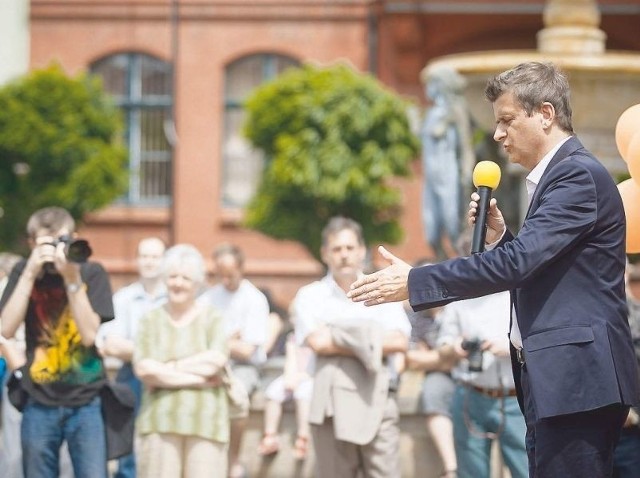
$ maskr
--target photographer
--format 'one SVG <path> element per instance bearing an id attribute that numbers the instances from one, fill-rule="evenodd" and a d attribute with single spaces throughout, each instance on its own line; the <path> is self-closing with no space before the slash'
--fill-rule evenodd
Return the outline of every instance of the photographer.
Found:
<path id="1" fill-rule="evenodd" d="M 511 473 L 512 478 L 526 478 L 528 474 L 527 457 L 525 447 L 525 423 L 517 402 L 510 361 L 508 337 L 510 297 L 508 292 L 452 303 L 445 306 L 439 316 L 441 326 L 437 342 L 442 356 L 449 360 L 459 360 L 451 372 L 456 384 L 451 411 L 454 428 L 454 438 L 458 469 L 457 478 L 490 478 L 491 474 L 491 445 L 494 440 L 498 440 L 504 461 Z"/>
<path id="2" fill-rule="evenodd" d="M 10 339 L 22 323 L 25 323 L 27 364 L 22 368 L 21 386 L 28 396 L 23 406 L 21 437 L 25 478 L 58 477 L 60 447 L 66 440 L 76 477 L 106 478 L 107 472 L 105 429 L 101 413 L 99 393 L 104 383 L 104 369 L 94 343 L 99 324 L 113 318 L 111 291 L 108 275 L 101 265 L 85 261 L 91 252 L 86 241 L 74 241 L 75 223 L 70 214 L 62 208 L 50 207 L 33 212 L 26 226 L 31 253 L 28 259 L 20 261 L 13 269 L 0 303 L 2 318 L 2 335 Z"/>

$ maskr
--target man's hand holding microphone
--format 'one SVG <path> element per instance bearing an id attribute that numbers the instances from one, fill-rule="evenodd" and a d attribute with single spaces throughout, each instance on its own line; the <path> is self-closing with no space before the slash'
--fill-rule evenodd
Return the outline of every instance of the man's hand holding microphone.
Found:
<path id="1" fill-rule="evenodd" d="M 497 188 L 501 177 L 500 167 L 492 161 L 481 161 L 475 167 L 473 173 L 473 180 L 477 190 L 471 196 L 471 202 L 469 203 L 468 220 L 469 225 L 474 226 L 471 250 L 472 254 L 484 251 L 486 244 L 493 244 L 501 239 L 506 228 L 503 216 L 497 205 L 496 199 L 491 197 L 492 192 Z"/>
<path id="2" fill-rule="evenodd" d="M 485 244 L 492 244 L 500 240 L 506 229 L 503 216 L 497 205 L 497 201 L 491 198 L 491 192 L 497 188 L 501 175 L 499 166 L 495 163 L 490 161 L 482 161 L 474 167 L 473 178 L 477 191 L 472 194 L 469 206 L 468 219 L 469 224 L 474 226 L 474 231 L 472 243 L 472 253 L 484 252 Z M 390 302 L 396 302 L 408 299 L 408 279 L 411 266 L 386 250 L 383 246 L 379 246 L 378 251 L 389 264 L 386 268 L 362 277 L 352 284 L 347 296 L 354 302 L 364 302 L 364 306 L 370 306 Z"/>

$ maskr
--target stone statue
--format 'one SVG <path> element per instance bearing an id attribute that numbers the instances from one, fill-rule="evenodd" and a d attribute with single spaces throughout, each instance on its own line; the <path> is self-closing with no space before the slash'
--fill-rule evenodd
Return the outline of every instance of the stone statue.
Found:
<path id="1" fill-rule="evenodd" d="M 426 92 L 432 103 L 425 116 L 422 132 L 424 180 L 422 212 L 425 234 L 430 245 L 438 255 L 449 256 L 446 246 L 443 249 L 443 238 L 446 234 L 448 244 L 454 244 L 459 235 L 464 220 L 462 205 L 467 203 L 468 196 L 471 190 L 471 179 L 475 161 L 471 133 L 471 119 L 463 93 L 467 81 L 453 69 L 442 67 L 431 72 L 427 77 Z"/>

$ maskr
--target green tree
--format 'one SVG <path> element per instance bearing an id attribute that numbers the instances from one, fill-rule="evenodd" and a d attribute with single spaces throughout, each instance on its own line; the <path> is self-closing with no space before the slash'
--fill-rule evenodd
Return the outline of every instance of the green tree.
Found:
<path id="1" fill-rule="evenodd" d="M 66 75 L 59 66 L 53 65 L 45 69 L 34 71 L 2 87 L 0 93 L 0 248 L 10 250 L 21 250 L 26 222 L 30 214 L 39 208 L 54 205 L 67 208 L 78 221 L 86 213 L 107 205 L 123 192 L 126 182 L 126 150 L 121 143 L 122 121 L 119 111 L 103 90 L 99 79 L 82 74 L 72 78 Z"/>
<path id="2" fill-rule="evenodd" d="M 361 222 L 367 243 L 397 243 L 402 237 L 402 230 L 398 220 L 401 210 L 401 193 L 388 181 L 393 177 L 410 175 L 410 162 L 415 159 L 419 148 L 418 140 L 410 130 L 407 114 L 407 103 L 370 76 L 358 73 L 344 65 L 323 68 L 307 65 L 302 67 L 288 70 L 272 81 L 257 88 L 246 102 L 247 116 L 244 131 L 253 146 L 263 151 L 267 159 L 266 168 L 256 195 L 247 208 L 245 222 L 247 226 L 279 239 L 291 239 L 301 242 L 315 257 L 319 256 L 321 230 L 331 216 L 341 214 Z"/>

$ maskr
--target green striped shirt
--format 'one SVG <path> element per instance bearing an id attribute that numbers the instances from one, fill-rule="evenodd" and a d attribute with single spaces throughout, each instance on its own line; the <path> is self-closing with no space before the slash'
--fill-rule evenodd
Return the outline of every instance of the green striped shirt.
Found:
<path id="1" fill-rule="evenodd" d="M 227 396 L 223 386 L 205 389 L 155 389 L 151 391 L 145 389 L 137 422 L 137 429 L 140 434 L 163 433 L 196 436 L 220 442 L 229 442 L 229 417 Z M 173 324 L 164 308 L 158 308 L 146 314 L 139 323 L 134 355 L 134 362 L 147 358 L 163 362 L 179 359 L 210 350 L 218 350 L 226 354 L 228 353 L 222 318 L 213 308 L 206 307 L 190 324 L 178 327 Z"/>

